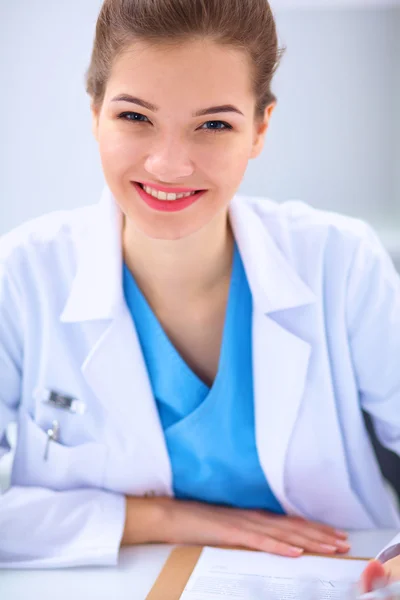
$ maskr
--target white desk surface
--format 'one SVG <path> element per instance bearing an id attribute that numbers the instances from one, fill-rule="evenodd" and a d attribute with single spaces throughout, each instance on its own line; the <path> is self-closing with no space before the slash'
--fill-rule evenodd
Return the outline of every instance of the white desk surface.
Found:
<path id="1" fill-rule="evenodd" d="M 166 545 L 147 545 L 138 547 L 125 548 L 121 550 L 118 567 L 79 568 L 52 570 L 0 570 L 0 600 L 140 600 L 144 600 L 149 592 L 172 548 Z M 391 530 L 351 532 L 349 538 L 353 548 L 349 554 L 355 556 L 374 556 L 399 532 Z"/>

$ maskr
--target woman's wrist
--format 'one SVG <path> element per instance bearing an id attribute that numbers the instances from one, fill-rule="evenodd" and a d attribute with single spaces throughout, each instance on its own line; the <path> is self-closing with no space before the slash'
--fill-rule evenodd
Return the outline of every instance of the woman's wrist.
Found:
<path id="1" fill-rule="evenodd" d="M 121 542 L 121 546 L 160 542 L 166 542 L 163 538 L 164 525 L 166 520 L 165 499 L 156 497 L 151 498 L 127 496 L 126 503 L 125 524 Z"/>

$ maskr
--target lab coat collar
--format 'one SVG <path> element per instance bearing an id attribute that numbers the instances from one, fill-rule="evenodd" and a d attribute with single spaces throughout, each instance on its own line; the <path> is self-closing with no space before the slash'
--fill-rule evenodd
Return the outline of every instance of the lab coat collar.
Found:
<path id="1" fill-rule="evenodd" d="M 69 296 L 61 316 L 62 323 L 98 320 L 111 320 L 117 315 L 123 303 L 122 270 L 122 229 L 123 221 L 122 214 L 107 185 L 103 191 L 100 201 L 93 209 L 93 223 L 88 223 L 87 237 L 78 240 L 77 259 L 78 268 Z"/>
<path id="2" fill-rule="evenodd" d="M 240 252 L 255 305 L 262 313 L 266 314 L 310 304 L 316 301 L 316 297 L 310 289 L 302 280 L 287 260 L 276 244 L 268 230 L 268 226 L 263 222 L 262 218 L 248 200 L 242 196 L 235 196 L 230 205 L 230 220 L 236 241 Z"/>
<path id="3" fill-rule="evenodd" d="M 66 304 L 61 316 L 61 322 L 72 322 L 113 319 L 124 304 L 122 281 L 122 214 L 109 188 L 106 186 L 96 210 L 93 224 L 89 224 L 88 236 L 78 242 L 78 269 Z M 231 202 L 229 214 L 234 234 L 243 262 L 255 305 L 261 312 L 266 314 L 312 303 L 317 299 L 308 286 L 303 282 L 275 243 L 261 217 L 246 199 L 241 196 L 235 196 Z"/>

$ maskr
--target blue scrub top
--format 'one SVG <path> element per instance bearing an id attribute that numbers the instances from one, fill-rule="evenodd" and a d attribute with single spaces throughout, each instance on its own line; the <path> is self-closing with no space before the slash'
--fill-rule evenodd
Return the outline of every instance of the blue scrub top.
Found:
<path id="1" fill-rule="evenodd" d="M 243 508 L 262 509 L 283 514 L 282 508 L 272 492 L 261 468 L 256 448 L 253 391 L 252 356 L 252 298 L 240 254 L 235 244 L 231 281 L 226 312 L 218 372 L 211 389 L 191 370 L 170 341 L 126 265 L 123 268 L 123 282 L 125 298 L 137 331 L 163 428 L 172 468 L 174 493 L 177 498 L 188 499 Z"/>

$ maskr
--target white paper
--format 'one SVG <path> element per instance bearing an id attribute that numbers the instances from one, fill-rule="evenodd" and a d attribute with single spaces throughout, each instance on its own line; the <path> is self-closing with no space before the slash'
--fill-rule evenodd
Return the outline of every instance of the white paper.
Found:
<path id="1" fill-rule="evenodd" d="M 396 556 L 400 555 L 400 533 L 381 551 L 377 557 L 382 563 L 393 558 Z"/>
<path id="2" fill-rule="evenodd" d="M 308 556 L 297 558 L 287 558 L 258 552 L 209 548 L 204 549 L 182 595 L 181 600 L 291 600 L 299 599 L 310 600 L 331 600 L 339 598 L 343 600 L 354 597 L 355 587 L 368 561 Z"/>

